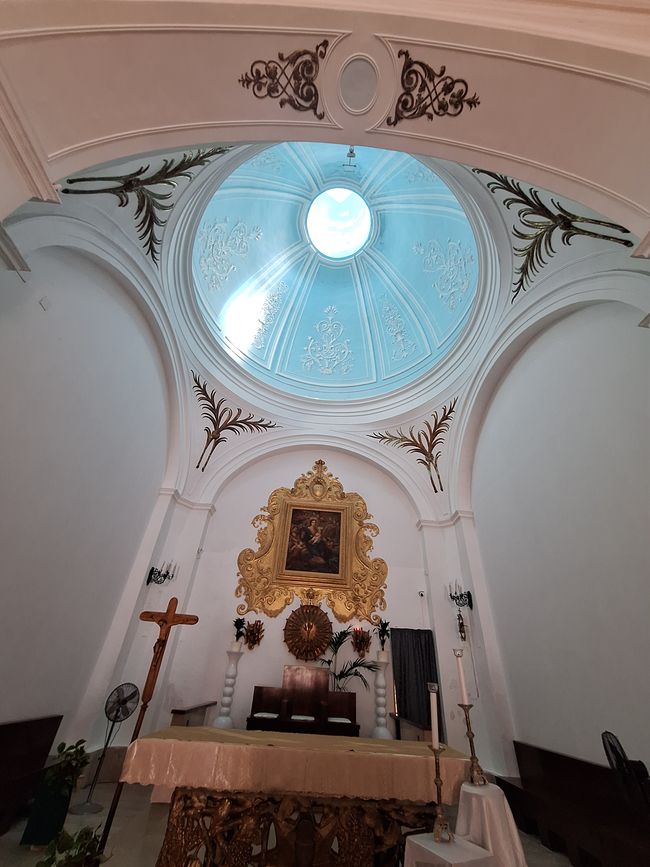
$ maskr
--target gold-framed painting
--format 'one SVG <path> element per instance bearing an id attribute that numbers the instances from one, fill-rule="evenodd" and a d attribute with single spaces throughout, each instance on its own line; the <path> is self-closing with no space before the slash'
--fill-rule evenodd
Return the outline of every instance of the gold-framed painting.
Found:
<path id="1" fill-rule="evenodd" d="M 323 460 L 316 460 L 312 469 L 298 478 L 292 488 L 278 488 L 270 494 L 267 504 L 252 522 L 257 531 L 257 551 L 247 547 L 238 556 L 238 583 L 235 595 L 245 599 L 236 609 L 239 616 L 254 610 L 275 617 L 297 597 L 303 605 L 325 602 L 338 620 L 345 623 L 353 618 L 379 623 L 379 612 L 386 609 L 384 593 L 388 570 L 384 559 L 368 557 L 379 528 L 370 519 L 364 499 L 357 493 L 345 492 L 340 482 L 327 468 Z"/>

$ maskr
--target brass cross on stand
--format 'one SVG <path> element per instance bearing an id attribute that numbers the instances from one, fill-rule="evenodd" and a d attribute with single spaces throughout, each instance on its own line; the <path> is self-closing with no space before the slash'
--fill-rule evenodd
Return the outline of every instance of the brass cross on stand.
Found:
<path id="1" fill-rule="evenodd" d="M 166 611 L 162 612 L 150 611 L 141 612 L 139 616 L 140 620 L 154 622 L 159 626 L 159 635 L 154 645 L 153 652 L 153 657 L 142 693 L 142 701 L 137 721 L 135 725 L 131 739 L 131 743 L 137 739 L 150 701 L 152 697 L 160 670 L 167 642 L 172 628 L 177 625 L 195 625 L 199 619 L 197 615 L 176 614 L 178 599 L 174 596 L 169 602 Z M 105 823 L 100 843 L 100 853 L 103 853 L 121 795 L 124 783 L 119 782 L 116 788 L 112 802 Z"/>

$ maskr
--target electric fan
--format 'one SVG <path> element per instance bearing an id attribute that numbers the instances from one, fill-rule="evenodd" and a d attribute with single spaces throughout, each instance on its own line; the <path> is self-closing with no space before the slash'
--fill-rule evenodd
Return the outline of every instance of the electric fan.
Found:
<path id="1" fill-rule="evenodd" d="M 120 725 L 133 714 L 138 705 L 140 695 L 137 686 L 132 683 L 123 683 L 112 690 L 106 701 L 104 709 L 105 715 L 110 724 L 107 728 L 107 732 L 104 745 L 85 801 L 70 808 L 69 812 L 78 815 L 90 814 L 100 812 L 104 809 L 102 805 L 92 801 L 92 796 L 109 746 L 112 740 L 115 727 Z"/>

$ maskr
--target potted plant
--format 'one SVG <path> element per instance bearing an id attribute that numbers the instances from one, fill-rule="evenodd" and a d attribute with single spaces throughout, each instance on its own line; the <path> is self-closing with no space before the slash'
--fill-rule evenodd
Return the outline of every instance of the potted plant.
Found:
<path id="1" fill-rule="evenodd" d="M 347 691 L 349 682 L 354 678 L 359 679 L 367 690 L 369 685 L 364 673 L 365 671 L 375 672 L 379 669 L 377 663 L 359 657 L 345 662 L 339 670 L 337 660 L 339 651 L 351 637 L 351 629 L 347 628 L 333 634 L 326 650 L 332 655 L 328 657 L 321 657 L 318 661 L 329 668 L 333 691 Z"/>
<path id="2" fill-rule="evenodd" d="M 100 862 L 100 842 L 99 829 L 94 830 L 87 826 L 80 829 L 74 836 L 63 830 L 59 833 L 57 837 L 49 843 L 45 853 L 45 857 L 37 863 L 35 867 L 97 867 Z"/>
<path id="3" fill-rule="evenodd" d="M 237 652 L 241 651 L 242 645 L 242 641 L 245 637 L 246 633 L 246 622 L 244 618 L 238 617 L 233 620 L 233 624 L 235 628 L 235 638 L 231 645 L 230 651 Z"/>
<path id="4" fill-rule="evenodd" d="M 60 743 L 57 748 L 57 761 L 46 770 L 36 793 L 27 824 L 20 844 L 45 845 L 54 840 L 63 827 L 73 790 L 82 771 L 89 761 L 82 739 L 71 745 Z"/>
<path id="5" fill-rule="evenodd" d="M 380 619 L 379 624 L 374 630 L 379 640 L 381 648 L 377 655 L 377 660 L 383 662 L 388 662 L 388 655 L 385 646 L 386 642 L 390 636 L 389 621 Z"/>

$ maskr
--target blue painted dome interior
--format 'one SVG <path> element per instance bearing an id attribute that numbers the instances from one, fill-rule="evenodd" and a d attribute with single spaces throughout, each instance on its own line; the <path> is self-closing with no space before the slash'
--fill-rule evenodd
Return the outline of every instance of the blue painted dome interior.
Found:
<path id="1" fill-rule="evenodd" d="M 263 382 L 290 393 L 314 399 L 355 400 L 390 393 L 420 378 L 443 359 L 458 339 L 466 323 L 477 290 L 478 256 L 474 236 L 466 215 L 449 187 L 421 161 L 403 153 L 357 147 L 354 168 L 346 166 L 344 146 L 318 143 L 285 143 L 268 148 L 236 168 L 214 193 L 200 221 L 193 248 L 193 274 L 199 307 L 217 342 L 250 373 Z"/>

